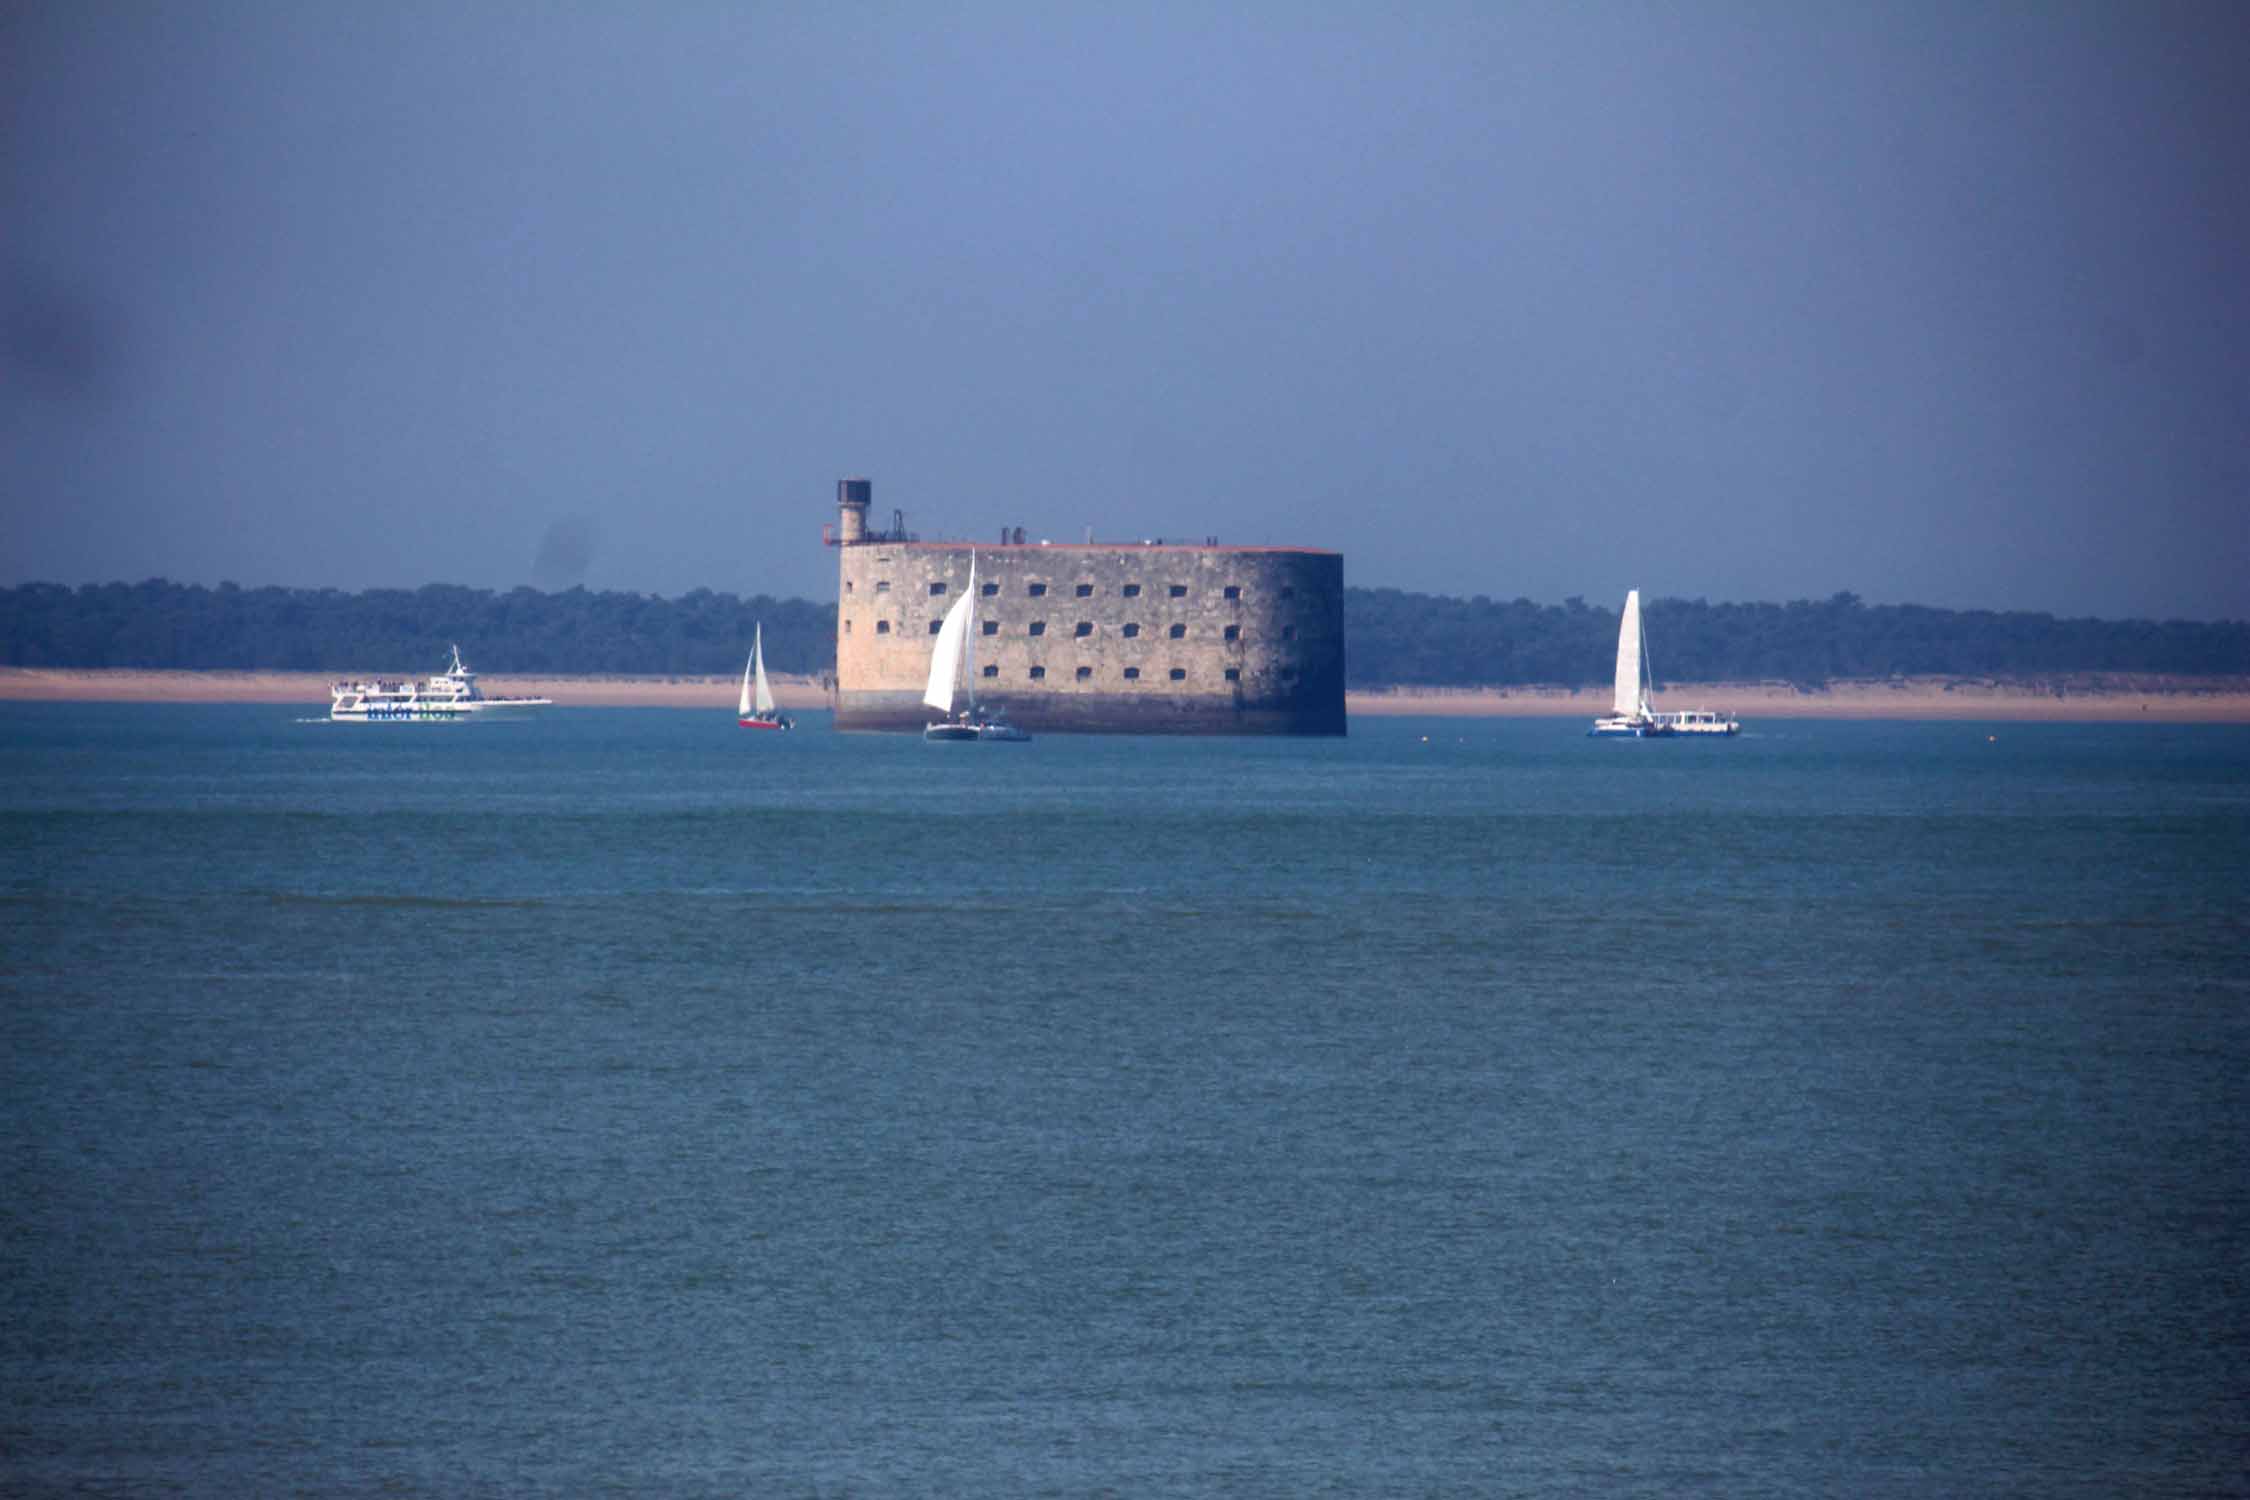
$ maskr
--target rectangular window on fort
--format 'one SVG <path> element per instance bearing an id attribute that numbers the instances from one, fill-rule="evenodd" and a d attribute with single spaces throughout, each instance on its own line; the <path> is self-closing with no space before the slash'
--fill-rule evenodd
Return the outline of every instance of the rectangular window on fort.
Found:
<path id="1" fill-rule="evenodd" d="M 1077 623 L 1074 629 L 1074 636 L 1078 638 L 1089 637 L 1093 632 L 1093 627 L 1091 622 L 1082 621 Z"/>
<path id="2" fill-rule="evenodd" d="M 999 584 L 992 582 L 987 582 L 982 585 L 980 592 L 983 597 L 995 597 L 999 591 Z"/>
<path id="3" fill-rule="evenodd" d="M 843 621 L 843 629 L 846 634 L 852 633 L 852 628 L 853 622 L 848 618 Z"/>
<path id="4" fill-rule="evenodd" d="M 948 584 L 942 581 L 932 582 L 929 586 L 929 596 L 934 597 L 942 597 L 948 592 Z"/>
<path id="5" fill-rule="evenodd" d="M 876 586 L 876 593 L 881 594 L 890 592 L 890 583 L 886 580 L 878 580 Z"/>
<path id="6" fill-rule="evenodd" d="M 1029 673 L 1031 680 L 1038 681 L 1043 680 L 1046 674 L 1045 666 L 1032 666 Z"/>
<path id="7" fill-rule="evenodd" d="M 999 622 L 995 620 L 987 620 L 982 622 L 982 634 L 989 636 L 997 635 L 999 628 Z"/>
<path id="8" fill-rule="evenodd" d="M 1028 629 L 1028 634 L 1034 637 L 1043 636 L 1047 624 L 1042 620 L 1030 622 Z"/>
<path id="9" fill-rule="evenodd" d="M 1033 582 L 1028 585 L 1028 596 L 1034 598 L 1043 597 L 1047 592 L 1047 584 L 1039 582 Z"/>
<path id="10" fill-rule="evenodd" d="M 1075 672 L 1075 679 L 1079 681 L 1088 681 L 1092 675 L 1092 670 L 1090 666 L 1080 665 Z"/>
<path id="11" fill-rule="evenodd" d="M 1241 596 L 1240 586 L 1229 585 L 1224 588 L 1224 598 L 1230 601 L 1239 600 Z"/>
<path id="12" fill-rule="evenodd" d="M 1240 668 L 1230 667 L 1225 669 L 1225 680 L 1229 682 L 1238 682 L 1240 678 Z"/>
<path id="13" fill-rule="evenodd" d="M 1231 642 L 1240 640 L 1241 626 L 1230 624 L 1224 628 L 1223 636 L 1224 640 Z"/>
<path id="14" fill-rule="evenodd" d="M 1137 583 L 1127 583 L 1122 588 L 1121 592 L 1123 597 L 1130 598 L 1138 597 L 1141 592 L 1141 586 Z"/>
<path id="15" fill-rule="evenodd" d="M 846 594 L 854 591 L 855 585 L 852 580 L 846 580 L 844 586 Z"/>
<path id="16" fill-rule="evenodd" d="M 1174 623 L 1167 629 L 1168 638 L 1176 640 L 1184 638 L 1186 633 L 1186 625 L 1178 623 Z"/>
<path id="17" fill-rule="evenodd" d="M 878 620 L 876 623 L 876 632 L 879 634 L 886 634 L 890 633 L 890 622 L 887 620 Z"/>
<path id="18" fill-rule="evenodd" d="M 1124 669 L 1123 676 L 1126 680 L 1131 681 L 1138 680 L 1140 676 L 1140 669 L 1137 667 L 1129 667 Z"/>
<path id="19" fill-rule="evenodd" d="M 1175 667 L 1169 670 L 1169 680 L 1176 682 L 1184 681 L 1187 675 L 1184 669 Z"/>
<path id="20" fill-rule="evenodd" d="M 1185 597 L 1187 593 L 1187 586 L 1178 584 L 1169 585 L 1168 596 L 1175 599 Z"/>
<path id="21" fill-rule="evenodd" d="M 999 671 L 997 665 L 987 664 L 981 670 L 981 675 L 985 678 L 997 678 Z"/>
<path id="22" fill-rule="evenodd" d="M 1141 627 L 1138 623 L 1128 622 L 1121 627 L 1121 634 L 1128 639 L 1139 637 Z"/>
<path id="23" fill-rule="evenodd" d="M 1082 598 L 1090 597 L 1093 592 L 1093 585 L 1089 583 L 1081 583 L 1076 586 L 1076 596 Z"/>

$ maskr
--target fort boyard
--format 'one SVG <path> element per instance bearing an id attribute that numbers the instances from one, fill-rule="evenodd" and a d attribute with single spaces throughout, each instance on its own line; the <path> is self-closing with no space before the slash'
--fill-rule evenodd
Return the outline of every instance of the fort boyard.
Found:
<path id="1" fill-rule="evenodd" d="M 925 541 L 907 533 L 899 511 L 887 531 L 870 528 L 871 482 L 848 478 L 838 483 L 838 518 L 823 537 L 840 556 L 835 723 L 842 730 L 919 730 L 933 717 L 922 701 L 935 634 L 947 609 L 968 585 L 973 554 L 979 595 L 973 631 L 977 699 L 1031 732 L 1342 735 L 1346 732 L 1342 556 L 1313 549 L 1183 544 L 1175 540 L 1065 544 L 1027 540 L 1017 527 L 997 542 Z"/>

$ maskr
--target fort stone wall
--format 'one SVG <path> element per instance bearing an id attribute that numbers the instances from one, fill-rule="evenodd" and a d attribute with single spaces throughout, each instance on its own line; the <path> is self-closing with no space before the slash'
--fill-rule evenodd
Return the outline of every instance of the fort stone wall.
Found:
<path id="1" fill-rule="evenodd" d="M 840 546 L 836 725 L 845 730 L 918 730 L 935 716 L 922 702 L 935 635 L 946 611 L 968 586 L 973 553 L 978 590 L 973 638 L 977 697 L 1031 732 L 1344 734 L 1343 557 L 1318 550 L 1117 543 L 1078 545 L 925 542 L 870 535 L 847 503 L 840 531 L 859 538 Z"/>

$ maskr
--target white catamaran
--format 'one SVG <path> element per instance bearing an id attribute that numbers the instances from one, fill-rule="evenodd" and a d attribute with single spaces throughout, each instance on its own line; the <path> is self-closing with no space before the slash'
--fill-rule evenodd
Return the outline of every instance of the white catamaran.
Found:
<path id="1" fill-rule="evenodd" d="M 978 596 L 975 561 L 973 552 L 967 589 L 945 614 L 933 650 L 924 703 L 947 718 L 925 725 L 925 740 L 936 742 L 1027 742 L 1031 736 L 1007 722 L 999 712 L 981 712 L 975 698 L 976 669 L 974 660 L 975 602 Z M 956 713 L 954 706 L 958 695 L 966 705 Z"/>
<path id="2" fill-rule="evenodd" d="M 486 698 L 477 687 L 475 674 L 466 669 L 455 644 L 449 670 L 420 680 L 376 679 L 332 683 L 331 720 L 354 722 L 387 721 L 466 721 L 476 717 L 509 716 L 516 712 L 550 705 L 548 698 Z"/>
<path id="3" fill-rule="evenodd" d="M 1739 732 L 1740 723 L 1724 712 L 1698 709 L 1663 712 L 1655 711 L 1650 694 L 1647 643 L 1641 621 L 1638 592 L 1629 590 L 1622 615 L 1616 655 L 1612 713 L 1595 721 L 1588 736 L 1650 738 L 1684 735 L 1733 735 Z"/>
<path id="4" fill-rule="evenodd" d="M 793 720 L 776 712 L 776 704 L 767 679 L 762 658 L 762 621 L 754 629 L 753 650 L 747 663 L 742 683 L 738 714 L 740 727 L 765 730 L 788 730 L 793 728 Z"/>

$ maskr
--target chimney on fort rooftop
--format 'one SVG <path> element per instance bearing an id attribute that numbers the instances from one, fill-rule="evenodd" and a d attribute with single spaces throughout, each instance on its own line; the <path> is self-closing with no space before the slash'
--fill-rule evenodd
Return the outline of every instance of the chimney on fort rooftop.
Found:
<path id="1" fill-rule="evenodd" d="M 867 515 L 871 501 L 872 481 L 862 478 L 846 478 L 838 481 L 837 494 L 839 513 L 837 540 L 841 545 L 850 545 L 865 541 L 867 532 Z"/>

